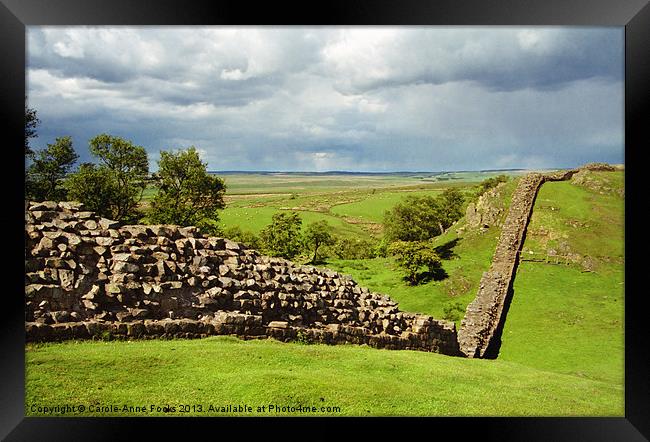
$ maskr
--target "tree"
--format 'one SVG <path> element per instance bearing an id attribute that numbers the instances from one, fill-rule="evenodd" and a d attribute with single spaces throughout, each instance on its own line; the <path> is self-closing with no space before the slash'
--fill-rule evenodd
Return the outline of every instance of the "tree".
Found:
<path id="1" fill-rule="evenodd" d="M 117 198 L 117 189 L 113 178 L 109 170 L 91 163 L 84 163 L 79 166 L 77 171 L 66 179 L 64 184 L 67 191 L 69 199 L 83 202 L 86 208 L 99 214 L 106 217 L 112 218 L 113 213 L 111 209 L 112 202 Z"/>
<path id="2" fill-rule="evenodd" d="M 223 197 L 226 190 L 225 182 L 221 178 L 207 174 L 207 163 L 202 162 L 196 149 L 192 146 L 176 153 L 161 151 L 158 173 L 154 174 L 154 179 L 157 183 L 159 190 L 152 202 L 148 218 L 153 222 L 185 226 L 195 225 L 212 233 L 216 233 L 214 228 L 218 219 L 218 210 L 225 207 Z"/>
<path id="3" fill-rule="evenodd" d="M 145 187 L 148 174 L 148 163 L 147 154 L 144 148 L 140 146 L 135 146 L 132 142 L 119 137 L 106 134 L 100 134 L 89 141 L 90 152 L 99 159 L 99 164 L 92 167 L 87 165 L 76 174 L 70 176 L 68 188 L 71 196 L 97 211 L 100 215 L 120 221 L 130 222 L 137 221 L 138 214 L 137 207 Z M 98 186 L 97 179 L 101 177 L 108 182 Z M 105 195 L 99 195 L 92 193 L 101 190 L 109 192 Z M 103 201 L 102 206 L 93 207 L 99 201 Z"/>
<path id="4" fill-rule="evenodd" d="M 418 197 L 408 196 L 403 203 L 399 203 L 384 214 L 384 229 L 385 235 L 389 242 L 396 241 L 422 241 L 427 240 L 442 233 L 440 226 L 440 216 L 441 210 L 438 206 L 438 202 L 434 197 L 428 196 Z"/>
<path id="5" fill-rule="evenodd" d="M 271 224 L 265 227 L 260 234 L 260 240 L 263 250 L 270 255 L 290 259 L 298 255 L 302 248 L 302 240 L 301 229 L 302 221 L 299 215 L 295 212 L 287 213 L 280 212 L 273 215 Z"/>
<path id="6" fill-rule="evenodd" d="M 403 202 L 396 205 L 384 214 L 384 225 L 385 237 L 389 242 L 396 241 L 425 241 L 443 233 L 455 222 L 462 217 L 464 198 L 461 192 L 456 189 L 448 188 L 439 197 L 425 196 L 420 197 L 408 196 Z"/>
<path id="7" fill-rule="evenodd" d="M 434 273 L 439 267 L 441 262 L 440 258 L 435 252 L 433 245 L 427 241 L 395 241 L 388 248 L 390 254 L 395 256 L 397 264 L 405 271 L 405 278 L 409 281 L 412 286 L 418 284 L 419 274 L 422 267 L 426 267 L 429 273 Z"/>
<path id="8" fill-rule="evenodd" d="M 304 236 L 305 243 L 313 252 L 312 263 L 316 263 L 318 250 L 321 246 L 332 245 L 335 243 L 334 238 L 331 233 L 331 228 L 325 219 L 309 224 L 307 227 Z"/>
<path id="9" fill-rule="evenodd" d="M 40 121 L 37 117 L 37 113 L 36 110 L 27 107 L 27 102 L 25 102 L 25 155 L 30 157 L 33 153 L 29 145 L 29 139 L 32 138 L 37 137 L 36 128 Z"/>
<path id="10" fill-rule="evenodd" d="M 438 220 L 441 233 L 443 233 L 455 222 L 463 216 L 463 208 L 464 198 L 462 194 L 458 189 L 452 188 L 446 188 L 438 199 Z"/>
<path id="11" fill-rule="evenodd" d="M 66 191 L 62 184 L 63 180 L 69 172 L 78 157 L 72 145 L 71 136 L 57 138 L 54 144 L 48 144 L 46 148 L 33 154 L 33 160 L 26 172 L 26 197 L 31 200 L 42 201 L 49 200 L 60 201 L 66 199 Z"/>

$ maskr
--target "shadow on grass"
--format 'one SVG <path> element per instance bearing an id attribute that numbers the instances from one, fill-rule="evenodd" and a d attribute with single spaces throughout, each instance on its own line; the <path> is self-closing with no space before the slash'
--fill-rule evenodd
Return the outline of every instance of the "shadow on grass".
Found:
<path id="1" fill-rule="evenodd" d="M 403 277 L 403 280 L 408 282 L 410 285 L 414 286 L 418 285 L 425 284 L 432 281 L 440 281 L 448 278 L 449 276 L 447 272 L 441 267 L 437 267 L 432 270 L 427 271 L 417 274 L 414 281 L 410 280 L 407 276 Z"/>
<path id="2" fill-rule="evenodd" d="M 434 249 L 437 255 L 442 259 L 448 260 L 459 257 L 453 250 L 458 244 L 461 238 L 457 238 L 439 246 Z"/>

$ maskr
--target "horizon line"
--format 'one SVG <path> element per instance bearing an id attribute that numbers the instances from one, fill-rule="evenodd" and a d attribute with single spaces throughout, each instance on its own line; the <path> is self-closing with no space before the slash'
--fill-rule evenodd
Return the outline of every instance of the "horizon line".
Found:
<path id="1" fill-rule="evenodd" d="M 350 174 L 395 174 L 399 173 L 418 174 L 429 174 L 434 173 L 438 174 L 447 173 L 478 172 L 518 171 L 539 170 L 560 170 L 571 169 L 575 167 L 541 167 L 539 168 L 507 168 L 485 169 L 444 170 L 417 170 L 413 171 L 409 170 L 379 171 L 364 171 L 342 170 L 313 171 L 305 170 L 245 170 L 232 169 L 218 170 L 208 170 L 207 173 L 299 173 L 322 174 L 333 174 L 337 173 Z"/>

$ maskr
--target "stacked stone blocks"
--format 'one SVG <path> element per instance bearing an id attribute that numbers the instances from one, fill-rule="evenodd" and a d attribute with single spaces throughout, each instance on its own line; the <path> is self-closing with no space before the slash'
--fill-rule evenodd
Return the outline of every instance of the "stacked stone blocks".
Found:
<path id="1" fill-rule="evenodd" d="M 366 344 L 377 348 L 423 350 L 459 355 L 455 324 L 428 316 L 401 312 L 390 298 L 361 287 L 348 277 L 332 271 L 299 265 L 284 259 L 267 257 L 238 243 L 222 238 L 202 236 L 195 227 L 123 225 L 85 210 L 81 204 L 70 202 L 43 202 L 27 204 L 25 229 L 26 251 L 25 281 L 27 341 L 43 341 L 110 337 L 119 338 L 195 338 L 213 335 L 231 334 L 246 338 L 272 337 L 284 341 L 300 339 L 312 342 Z"/>

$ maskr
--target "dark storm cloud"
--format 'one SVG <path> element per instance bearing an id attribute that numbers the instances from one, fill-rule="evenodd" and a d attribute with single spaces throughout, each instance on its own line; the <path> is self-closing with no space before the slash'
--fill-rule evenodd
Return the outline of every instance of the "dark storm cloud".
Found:
<path id="1" fill-rule="evenodd" d="M 358 68 L 354 59 L 343 51 L 332 53 L 329 59 L 340 73 L 346 73 L 338 83 L 338 89 L 344 93 L 358 93 L 375 89 L 425 83 L 436 84 L 458 81 L 472 81 L 494 90 L 510 91 L 524 88 L 543 89 L 559 88 L 573 81 L 598 77 L 614 81 L 621 81 L 623 73 L 623 29 L 607 28 L 590 29 L 580 28 L 493 28 L 489 29 L 463 28 L 445 28 L 431 32 L 417 28 L 413 32 L 382 41 L 378 51 L 371 50 L 375 42 L 369 40 L 358 45 L 357 49 L 371 55 Z M 373 70 L 379 71 L 378 75 L 371 74 Z M 340 46 L 344 46 L 348 43 L 343 40 Z"/>
<path id="2" fill-rule="evenodd" d="M 148 148 L 153 169 L 160 150 L 196 145 L 212 170 L 420 170 L 571 166 L 585 160 L 623 162 L 623 28 L 432 28 L 426 27 L 306 28 L 46 27 L 28 28 L 28 74 L 29 104 L 37 109 L 42 122 L 36 144 L 43 146 L 60 135 L 72 135 L 82 160 L 90 160 L 86 147 L 89 137 L 106 132 L 122 136 Z"/>

